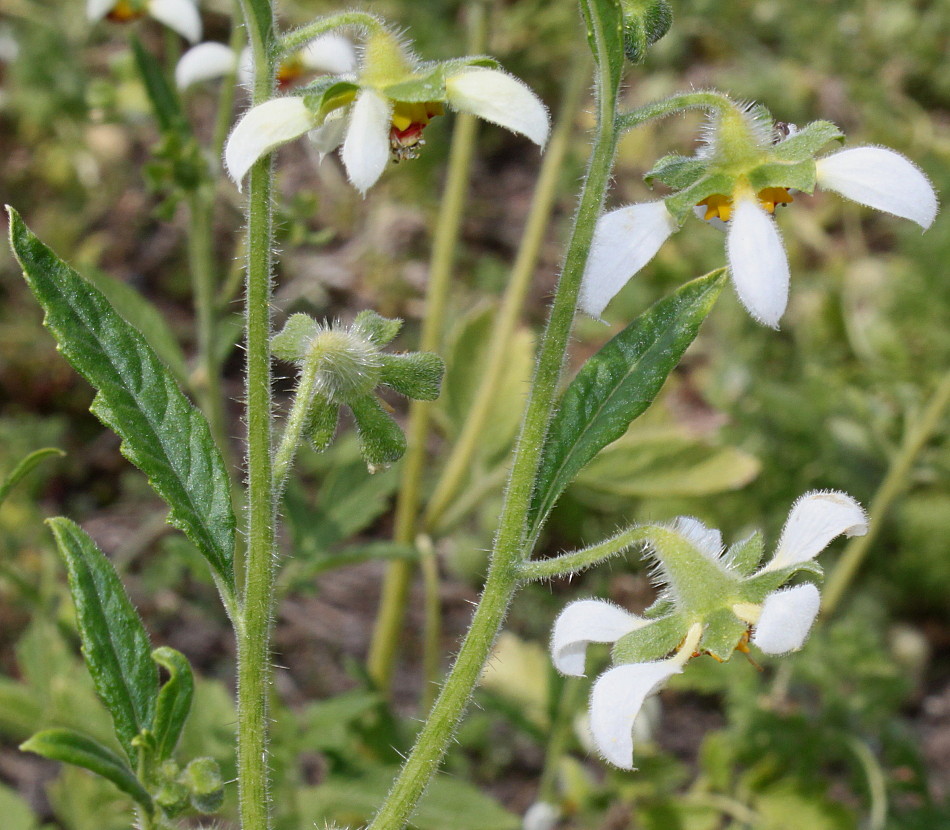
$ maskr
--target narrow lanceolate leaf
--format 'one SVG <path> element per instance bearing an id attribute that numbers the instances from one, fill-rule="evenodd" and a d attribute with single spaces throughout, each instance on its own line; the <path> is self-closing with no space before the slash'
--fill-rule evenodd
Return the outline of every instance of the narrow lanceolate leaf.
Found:
<path id="1" fill-rule="evenodd" d="M 583 366 L 564 394 L 550 428 L 543 452 L 530 514 L 530 536 L 534 535 L 560 495 L 577 474 L 601 449 L 622 436 L 631 422 L 646 410 L 694 338 L 720 292 L 726 278 L 721 269 L 687 284 L 646 311 L 609 342 Z"/>
<path id="2" fill-rule="evenodd" d="M 609 88 L 600 90 L 601 95 L 615 97 L 622 77 L 625 62 L 623 20 L 623 14 L 618 0 L 582 0 L 580 4 L 587 30 L 587 35 L 590 47 L 598 63 L 602 78 L 609 79 Z"/>
<path id="3" fill-rule="evenodd" d="M 144 82 L 145 89 L 160 127 L 164 131 L 175 129 L 180 131 L 187 130 L 187 123 L 183 117 L 177 93 L 168 80 L 161 65 L 155 57 L 143 47 L 138 38 L 132 37 L 133 53 L 138 70 Z"/>
<path id="4" fill-rule="evenodd" d="M 4 502 L 12 489 L 30 472 L 45 459 L 54 456 L 62 457 L 66 454 L 58 448 L 44 448 L 32 452 L 18 463 L 0 485 L 0 505 Z"/>
<path id="5" fill-rule="evenodd" d="M 141 805 L 151 814 L 153 810 L 152 800 L 146 790 L 126 764 L 114 753 L 91 738 L 69 729 L 60 728 L 47 730 L 36 734 L 20 746 L 21 750 L 35 753 L 51 760 L 72 764 L 93 772 L 107 779 Z"/>
<path id="6" fill-rule="evenodd" d="M 142 730 L 150 728 L 154 718 L 158 688 L 158 672 L 151 656 L 152 650 L 148 635 L 113 566 L 84 531 L 68 519 L 55 518 L 48 521 L 68 570 L 70 588 L 75 608 L 85 661 L 98 693 L 111 713 L 117 738 L 133 763 L 137 763 L 138 751 L 132 743 Z"/>
<path id="7" fill-rule="evenodd" d="M 152 730 L 155 741 L 156 760 L 160 762 L 169 758 L 174 751 L 190 711 L 194 694 L 194 680 L 189 662 L 180 652 L 168 647 L 162 647 L 152 652 L 152 659 L 169 672 L 169 680 L 162 686 L 157 699 Z"/>
<path id="8" fill-rule="evenodd" d="M 98 390 L 91 411 L 120 436 L 122 453 L 148 476 L 150 483 L 171 508 L 170 522 L 188 535 L 226 586 L 233 592 L 233 554 L 235 527 L 227 472 L 204 417 L 184 396 L 167 368 L 162 364 L 141 334 L 114 311 L 107 299 L 32 234 L 14 209 L 9 209 L 11 244 L 29 285 L 46 314 L 45 323 L 58 342 L 58 348 L 74 368 Z"/>

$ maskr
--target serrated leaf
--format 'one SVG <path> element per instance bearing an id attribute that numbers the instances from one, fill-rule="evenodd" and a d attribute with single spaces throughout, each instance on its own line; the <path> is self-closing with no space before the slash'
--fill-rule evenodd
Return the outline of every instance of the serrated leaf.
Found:
<path id="1" fill-rule="evenodd" d="M 65 453 L 57 448 L 42 448 L 31 453 L 21 460 L 14 468 L 0 485 L 0 505 L 5 501 L 13 487 L 44 460 L 53 456 L 64 457 Z"/>
<path id="2" fill-rule="evenodd" d="M 160 762 L 169 758 L 174 751 L 191 709 L 194 692 L 194 680 L 189 661 L 179 652 L 169 647 L 161 647 L 152 652 L 152 659 L 167 670 L 170 676 L 158 693 L 152 730 L 155 742 L 155 759 Z"/>
<path id="3" fill-rule="evenodd" d="M 685 285 L 649 309 L 609 342 L 583 366 L 562 397 L 543 448 L 531 509 L 529 539 L 535 535 L 559 496 L 576 475 L 600 450 L 623 435 L 632 421 L 645 411 L 698 332 L 699 328 L 723 288 L 725 272 L 720 269 Z"/>
<path id="4" fill-rule="evenodd" d="M 91 411 L 120 436 L 122 454 L 146 474 L 152 486 L 171 508 L 170 522 L 186 533 L 230 591 L 234 592 L 233 565 L 235 519 L 231 504 L 228 474 L 204 416 L 183 396 L 174 379 L 139 332 L 116 313 L 103 294 L 62 261 L 27 228 L 17 212 L 9 208 L 11 244 L 29 286 L 46 313 L 45 322 L 69 363 L 98 390 Z"/>
<path id="5" fill-rule="evenodd" d="M 587 29 L 588 42 L 596 60 L 603 63 L 601 71 L 608 81 L 609 88 L 599 90 L 601 95 L 616 97 L 623 72 L 625 60 L 624 39 L 624 22 L 620 3 L 616 0 L 582 0 L 581 9 Z"/>
<path id="6" fill-rule="evenodd" d="M 133 773 L 118 756 L 91 738 L 69 729 L 51 729 L 36 734 L 20 746 L 21 750 L 35 753 L 49 759 L 81 767 L 107 779 L 151 813 L 153 809 L 152 801 L 148 793 Z"/>
<path id="7" fill-rule="evenodd" d="M 106 298 L 118 314 L 140 331 L 158 356 L 172 372 L 178 382 L 184 386 L 188 383 L 189 372 L 183 351 L 162 313 L 141 294 L 129 285 L 114 278 L 100 270 L 93 268 L 85 276 Z"/>
<path id="8" fill-rule="evenodd" d="M 65 518 L 55 518 L 48 521 L 68 570 L 70 588 L 76 610 L 78 626 L 86 664 L 97 691 L 112 715 L 116 736 L 132 762 L 136 763 L 139 754 L 132 742 L 140 733 L 151 726 L 155 711 L 158 682 L 157 669 L 151 658 L 151 646 L 148 635 L 110 562 L 81 528 Z"/>
<path id="9" fill-rule="evenodd" d="M 418 830 L 516 830 L 521 826 L 520 819 L 506 810 L 493 799 L 466 782 L 445 776 L 437 776 L 432 781 L 409 822 L 409 826 Z M 300 791 L 298 798 L 300 817 L 305 826 L 312 826 L 312 822 L 335 821 L 350 825 L 358 824 L 372 815 L 389 789 L 395 770 L 377 768 L 361 778 L 336 777 L 319 786 Z"/>

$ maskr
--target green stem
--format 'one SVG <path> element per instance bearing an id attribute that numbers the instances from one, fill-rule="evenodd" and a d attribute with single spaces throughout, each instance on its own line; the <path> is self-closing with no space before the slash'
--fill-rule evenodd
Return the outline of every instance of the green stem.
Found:
<path id="1" fill-rule="evenodd" d="M 242 830 L 267 830 L 271 827 L 267 755 L 268 690 L 271 676 L 270 637 L 275 575 L 274 559 L 275 507 L 271 460 L 271 424 L 270 309 L 273 236 L 271 194 L 272 184 L 271 159 L 268 155 L 251 167 L 248 200 L 248 249 L 246 291 L 246 368 L 248 520 L 247 545 L 243 602 L 243 629 L 238 638 L 238 796 Z M 259 104 L 273 96 L 274 75 L 272 61 L 273 13 L 267 0 L 243 0 L 242 7 L 250 35 L 255 67 L 254 104 Z"/>
<path id="2" fill-rule="evenodd" d="M 950 373 L 946 373 L 941 380 L 919 419 L 907 429 L 901 446 L 869 507 L 870 524 L 868 533 L 849 542 L 828 579 L 823 594 L 822 613 L 827 616 L 833 614 L 880 531 L 885 516 L 894 502 L 906 487 L 914 466 L 919 455 L 938 428 L 950 401 Z"/>
<path id="3" fill-rule="evenodd" d="M 675 114 L 687 109 L 709 109 L 721 111 L 735 109 L 737 105 L 727 95 L 714 91 L 699 91 L 695 92 L 678 94 L 662 100 L 644 105 L 630 112 L 619 114 L 616 123 L 618 131 L 622 133 L 649 121 Z"/>
<path id="4" fill-rule="evenodd" d="M 587 686 L 580 678 L 568 677 L 563 682 L 559 701 L 552 725 L 546 751 L 544 766 L 538 790 L 538 801 L 556 805 L 561 801 L 558 789 L 558 773 L 561 760 L 566 753 L 572 731 L 573 717 L 583 699 Z"/>
<path id="5" fill-rule="evenodd" d="M 423 536 L 417 541 L 423 578 L 424 594 L 425 632 L 423 646 L 423 677 L 422 712 L 429 712 L 435 700 L 440 667 L 442 623 L 441 618 L 441 605 L 439 593 L 440 586 L 437 555 L 431 539 L 427 536 Z"/>
<path id="6" fill-rule="evenodd" d="M 295 52 L 314 39 L 335 29 L 347 26 L 352 26 L 360 28 L 368 32 L 377 32 L 386 28 L 382 19 L 372 14 L 355 11 L 350 11 L 321 18 L 307 25 L 285 35 L 278 43 L 279 56 Z"/>
<path id="7" fill-rule="evenodd" d="M 589 76 L 589 54 L 585 49 L 582 60 L 577 60 L 565 86 L 560 116 L 546 148 L 540 173 L 518 253 L 493 329 L 485 367 L 462 429 L 435 487 L 423 519 L 423 527 L 429 531 L 436 526 L 467 480 L 485 426 L 491 414 L 499 382 L 509 362 L 509 346 L 519 320 L 557 193 L 581 95 L 586 90 Z"/>
<path id="8" fill-rule="evenodd" d="M 563 554 L 549 559 L 526 561 L 519 565 L 518 574 L 523 581 L 532 581 L 567 576 L 586 570 L 628 550 L 632 546 L 649 538 L 651 534 L 659 530 L 654 526 L 645 525 L 629 528 L 604 541 L 581 550 Z"/>
<path id="9" fill-rule="evenodd" d="M 323 357 L 323 350 L 315 347 L 308 355 L 300 374 L 291 409 L 287 419 L 282 437 L 274 454 L 273 465 L 272 484 L 276 499 L 282 491 L 302 439 L 303 433 L 316 390 L 317 380 Z"/>
<path id="10" fill-rule="evenodd" d="M 435 704 L 387 798 L 368 830 L 403 830 L 445 752 L 464 711 L 507 612 L 519 580 L 518 566 L 524 559 L 523 543 L 531 494 L 567 348 L 583 271 L 608 183 L 616 144 L 614 125 L 616 92 L 605 57 L 600 60 L 598 78 L 598 128 L 563 269 L 540 349 L 538 365 L 518 443 L 483 593 L 458 655 Z M 605 35 L 600 31 L 594 33 L 598 43 L 597 55 L 606 56 Z"/>
<path id="11" fill-rule="evenodd" d="M 445 322 L 445 313 L 465 199 L 468 189 L 478 121 L 470 114 L 459 114 L 454 127 L 446 182 L 434 235 L 424 318 L 418 347 L 420 351 L 439 351 Z M 387 570 L 367 663 L 368 674 L 380 690 L 387 694 L 390 687 L 398 644 L 403 635 L 402 626 L 413 564 L 403 559 L 391 564 Z M 407 451 L 402 463 L 401 480 L 395 515 L 394 542 L 412 545 L 416 536 L 422 481 L 426 463 L 426 447 L 432 408 L 431 402 L 412 401 L 407 429 Z M 470 45 L 474 53 L 481 50 L 485 37 L 485 17 L 483 4 L 479 3 L 472 7 Z"/>
<path id="12" fill-rule="evenodd" d="M 846 739 L 846 743 L 852 751 L 863 770 L 867 781 L 870 805 L 870 813 L 867 824 L 868 830 L 884 830 L 887 824 L 888 805 L 887 786 L 886 778 L 879 762 L 867 744 L 856 737 L 852 736 Z"/>

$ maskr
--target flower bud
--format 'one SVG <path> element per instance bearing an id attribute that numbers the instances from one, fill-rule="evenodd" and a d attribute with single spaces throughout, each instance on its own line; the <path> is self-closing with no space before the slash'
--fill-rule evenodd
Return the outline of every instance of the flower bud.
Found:
<path id="1" fill-rule="evenodd" d="M 624 36 L 624 48 L 628 59 L 634 63 L 640 63 L 645 59 L 648 47 L 654 44 L 668 32 L 672 24 L 673 18 L 672 8 L 667 0 L 622 0 Z"/>
<path id="2" fill-rule="evenodd" d="M 224 785 L 217 762 L 210 758 L 205 757 L 196 759 L 189 763 L 179 780 L 188 789 L 191 805 L 196 811 L 203 813 L 213 813 L 220 809 L 224 799 Z"/>

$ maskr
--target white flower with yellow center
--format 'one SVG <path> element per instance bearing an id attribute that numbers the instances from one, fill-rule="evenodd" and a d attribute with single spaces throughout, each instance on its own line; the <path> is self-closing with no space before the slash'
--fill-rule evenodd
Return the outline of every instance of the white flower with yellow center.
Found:
<path id="1" fill-rule="evenodd" d="M 202 37 L 202 23 L 199 11 L 194 0 L 87 0 L 87 18 L 94 22 L 106 19 L 121 23 L 133 21 L 145 16 L 149 16 L 163 24 L 194 44 Z"/>
<path id="2" fill-rule="evenodd" d="M 595 746 L 607 761 L 623 769 L 633 769 L 633 728 L 645 700 L 695 656 L 706 653 L 723 662 L 736 650 L 747 652 L 749 641 L 766 654 L 779 655 L 802 648 L 819 610 L 819 590 L 810 580 L 787 588 L 783 586 L 798 573 L 817 575 L 822 571 L 813 560 L 835 537 L 866 534 L 868 518 L 858 503 L 844 493 L 814 492 L 802 496 L 793 506 L 773 557 L 761 567 L 762 541 L 758 534 L 724 550 L 720 533 L 691 518 L 680 518 L 670 526 L 650 528 L 648 554 L 665 589 L 653 607 L 641 617 L 600 599 L 579 600 L 568 605 L 555 621 L 551 643 L 552 660 L 558 671 L 569 676 L 585 676 L 586 648 L 591 643 L 613 644 L 612 667 L 600 675 L 593 686 L 590 702 L 590 727 Z"/>
<path id="3" fill-rule="evenodd" d="M 476 57 L 436 63 L 418 63 L 393 34 L 380 29 L 370 34 L 365 43 L 361 63 L 356 78 L 334 77 L 321 79 L 296 95 L 273 99 L 249 110 L 234 128 L 226 146 L 225 161 L 229 174 L 238 184 L 256 161 L 279 146 L 308 132 L 322 157 L 340 147 L 342 161 L 352 184 L 363 193 L 378 180 L 390 159 L 397 161 L 414 158 L 424 142 L 421 134 L 431 119 L 444 113 L 444 106 L 473 114 L 525 136 L 543 148 L 547 139 L 550 123 L 545 106 L 525 84 L 496 67 L 493 59 Z"/>
<path id="4" fill-rule="evenodd" d="M 680 192 L 662 201 L 634 204 L 606 213 L 598 221 L 579 297 L 579 308 L 598 319 L 610 301 L 636 272 L 650 261 L 668 237 L 680 227 L 690 211 L 726 230 L 726 256 L 738 298 L 756 320 L 775 329 L 787 306 L 790 269 L 780 233 L 772 217 L 777 207 L 793 202 L 792 191 L 811 192 L 816 186 L 832 190 L 856 202 L 913 221 L 926 230 L 937 216 L 937 197 L 927 177 L 909 160 L 895 151 L 879 147 L 856 147 L 815 159 L 815 152 L 826 143 L 842 136 L 829 122 L 817 122 L 779 137 L 759 110 L 738 110 L 720 115 L 708 145 L 693 158 L 672 156 L 660 161 L 648 177 L 671 185 Z"/>

